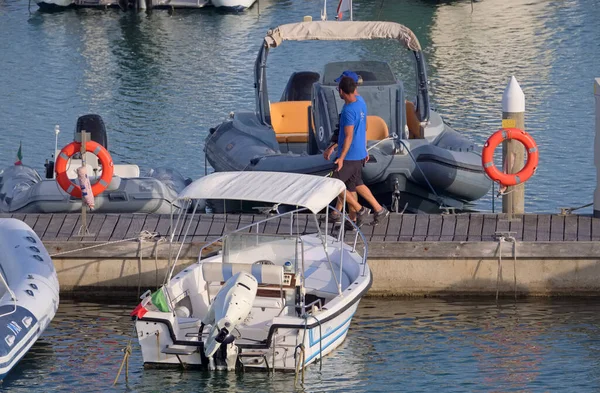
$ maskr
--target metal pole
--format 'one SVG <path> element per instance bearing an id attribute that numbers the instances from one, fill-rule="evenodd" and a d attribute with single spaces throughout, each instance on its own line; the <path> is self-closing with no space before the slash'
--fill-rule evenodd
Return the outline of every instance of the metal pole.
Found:
<path id="1" fill-rule="evenodd" d="M 349 0 L 350 10 L 350 19 L 352 22 L 353 18 L 353 7 L 352 0 Z"/>
<path id="2" fill-rule="evenodd" d="M 84 236 L 89 235 L 87 224 L 87 206 L 85 202 L 83 193 L 82 191 L 81 200 L 81 219 L 82 223 L 80 231 L 81 235 Z M 91 134 L 82 129 L 81 134 L 81 145 L 80 150 L 82 163 L 82 167 L 86 168 L 86 144 Z M 86 191 L 91 193 L 91 189 Z"/>
<path id="3" fill-rule="evenodd" d="M 524 122 L 525 102 L 525 98 L 522 90 L 515 77 L 512 76 L 504 92 L 502 100 L 502 128 L 516 128 L 525 130 Z M 506 173 L 516 173 L 524 167 L 525 148 L 520 142 L 513 140 L 503 141 L 503 150 L 502 154 L 503 162 L 503 167 L 506 168 Z M 525 189 L 523 183 L 513 187 L 508 187 L 502 198 L 502 211 L 507 214 L 509 220 L 513 219 L 513 214 L 524 214 L 524 193 Z"/>
<path id="4" fill-rule="evenodd" d="M 597 176 L 597 186 L 594 193 L 594 206 L 593 217 L 600 217 L 600 78 L 596 78 L 594 85 L 595 107 L 595 127 L 596 131 L 594 151 L 594 160 L 596 168 Z"/>

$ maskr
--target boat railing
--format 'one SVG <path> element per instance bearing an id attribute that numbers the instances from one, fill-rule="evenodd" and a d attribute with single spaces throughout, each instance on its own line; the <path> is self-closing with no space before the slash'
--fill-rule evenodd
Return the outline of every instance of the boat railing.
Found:
<path id="1" fill-rule="evenodd" d="M 300 221 L 298 218 L 299 213 L 305 213 L 310 211 L 305 208 L 301 208 L 269 217 L 256 222 L 248 224 L 216 239 L 202 246 L 198 257 L 198 264 L 203 259 L 204 251 L 208 248 L 226 239 L 229 235 L 240 232 L 247 231 L 254 227 L 257 234 L 260 233 L 260 226 L 276 219 L 279 219 L 290 216 L 289 232 L 289 236 L 300 235 Z M 352 225 L 355 231 L 351 252 L 356 252 L 358 240 L 362 240 L 363 252 L 361 263 L 363 266 L 362 276 L 366 275 L 366 263 L 368 252 L 368 246 L 364 236 L 356 224 L 340 211 L 335 208 L 330 206 L 329 208 L 336 212 Z M 169 269 L 169 273 L 166 278 L 165 283 L 169 282 L 171 278 L 180 256 L 192 222 L 197 210 L 198 204 L 198 200 L 190 200 L 194 207 L 190 218 L 187 219 L 187 226 L 176 255 Z M 171 215 L 171 228 L 173 228 L 169 243 L 174 244 L 175 235 L 179 232 L 179 236 L 183 232 L 185 223 L 184 213 L 180 212 L 173 226 L 173 215 Z M 337 236 L 337 241 L 342 243 L 344 231 L 344 222 L 342 221 L 339 232 Z M 317 232 L 322 236 L 319 220 L 316 214 L 311 214 L 315 221 Z M 325 223 L 328 224 L 328 213 L 325 216 Z M 326 240 L 324 244 L 327 256 L 327 242 Z M 294 234 L 294 226 L 296 230 Z M 340 270 L 342 264 L 340 262 Z"/>

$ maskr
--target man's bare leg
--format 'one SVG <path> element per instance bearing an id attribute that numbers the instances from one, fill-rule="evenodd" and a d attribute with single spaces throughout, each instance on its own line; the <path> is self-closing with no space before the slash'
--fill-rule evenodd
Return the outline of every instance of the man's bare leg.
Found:
<path id="1" fill-rule="evenodd" d="M 364 185 L 357 186 L 356 188 L 359 195 L 367 201 L 368 204 L 372 206 L 374 212 L 378 212 L 382 210 L 382 207 L 377 201 L 367 186 L 363 184 Z"/>

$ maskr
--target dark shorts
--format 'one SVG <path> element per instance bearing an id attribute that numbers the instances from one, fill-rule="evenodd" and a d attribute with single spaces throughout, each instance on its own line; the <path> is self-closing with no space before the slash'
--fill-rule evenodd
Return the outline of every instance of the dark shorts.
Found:
<path id="1" fill-rule="evenodd" d="M 339 179 L 344 182 L 348 191 L 352 192 L 356 192 L 356 187 L 364 184 L 362 178 L 362 174 L 363 160 L 344 160 L 342 168 L 339 172 L 335 170 L 333 172 L 332 177 Z"/>

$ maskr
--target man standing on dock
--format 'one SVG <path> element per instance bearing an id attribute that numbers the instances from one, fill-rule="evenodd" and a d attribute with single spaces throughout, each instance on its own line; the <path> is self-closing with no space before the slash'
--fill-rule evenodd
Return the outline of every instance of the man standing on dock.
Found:
<path id="1" fill-rule="evenodd" d="M 335 161 L 335 167 L 332 177 L 342 180 L 346 185 L 347 190 L 346 199 L 351 209 L 350 218 L 359 226 L 363 224 L 371 209 L 361 206 L 356 197 L 356 192 L 367 201 L 375 211 L 374 216 L 374 222 L 377 223 L 389 215 L 389 211 L 378 203 L 367 186 L 362 181 L 362 168 L 369 158 L 366 143 L 366 130 L 367 108 L 363 98 L 359 96 L 356 90 L 359 77 L 355 72 L 345 71 L 335 82 L 339 82 L 338 90 L 340 96 L 345 102 L 340 115 L 339 135 L 338 140 L 342 142 L 342 147 L 338 151 L 338 157 Z M 324 157 L 329 160 L 334 149 L 339 144 L 334 141 L 324 152 Z M 341 207 L 343 200 L 343 194 L 338 199 L 338 207 Z"/>

